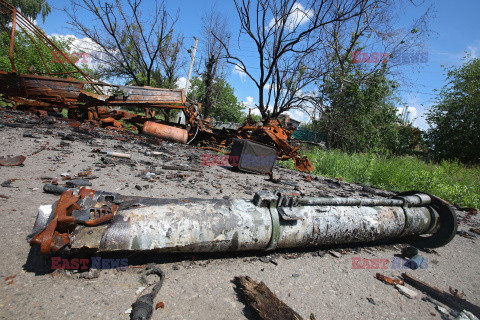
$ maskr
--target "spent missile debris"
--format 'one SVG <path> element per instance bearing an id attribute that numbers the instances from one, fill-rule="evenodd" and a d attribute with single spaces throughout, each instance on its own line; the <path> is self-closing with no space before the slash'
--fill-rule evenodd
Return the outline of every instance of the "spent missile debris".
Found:
<path id="1" fill-rule="evenodd" d="M 455 236 L 457 225 L 455 212 L 449 204 L 434 196 L 417 193 L 406 193 L 390 199 L 328 198 L 302 197 L 299 193 L 290 191 L 259 191 L 250 199 L 165 199 L 128 196 L 102 191 L 95 191 L 84 187 L 79 189 L 67 189 L 56 203 L 39 207 L 37 217 L 29 240 L 31 245 L 39 245 L 41 254 L 50 254 L 62 250 L 90 249 L 98 252 L 122 250 L 154 250 L 158 252 L 212 252 L 258 250 L 274 250 L 278 248 L 296 248 L 329 245 L 371 242 L 381 240 L 409 241 L 419 247 L 438 247 L 447 244 Z"/>

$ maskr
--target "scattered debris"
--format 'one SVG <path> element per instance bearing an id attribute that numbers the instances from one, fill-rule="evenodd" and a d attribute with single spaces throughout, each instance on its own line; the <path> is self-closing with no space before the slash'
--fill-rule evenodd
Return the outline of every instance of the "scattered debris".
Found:
<path id="1" fill-rule="evenodd" d="M 410 246 L 408 246 L 402 249 L 402 256 L 406 258 L 411 258 L 417 255 L 418 255 L 419 250 L 417 248 Z"/>
<path id="2" fill-rule="evenodd" d="M 388 284 L 395 285 L 404 285 L 404 281 L 400 279 L 394 279 L 383 275 L 379 273 L 376 273 L 376 278 L 381 281 Z"/>
<path id="3" fill-rule="evenodd" d="M 92 186 L 92 184 L 89 180 L 85 179 L 73 179 L 75 180 L 70 180 L 66 181 L 67 188 L 68 187 L 73 188 L 85 186 Z"/>
<path id="4" fill-rule="evenodd" d="M 17 179 L 10 179 L 8 180 L 7 180 L 1 183 L 1 186 L 7 188 L 15 188 L 11 185 L 12 183 L 13 182 Z"/>
<path id="5" fill-rule="evenodd" d="M 464 299 L 460 298 L 456 296 L 443 291 L 411 276 L 406 273 L 402 273 L 402 278 L 409 284 L 419 290 L 430 296 L 440 302 L 454 309 L 458 310 L 462 310 L 464 309 L 473 313 L 475 316 L 480 317 L 480 307 L 471 303 Z"/>
<path id="6" fill-rule="evenodd" d="M 20 155 L 18 156 L 6 158 L 4 157 L 0 157 L 0 165 L 3 166 L 17 166 L 23 164 L 23 163 L 26 159 L 26 157 L 22 155 Z"/>
<path id="7" fill-rule="evenodd" d="M 468 207 L 463 207 L 459 206 L 456 204 L 454 204 L 454 206 L 457 210 L 461 211 L 466 212 L 467 215 L 476 215 L 478 211 L 477 210 L 476 208 Z"/>
<path id="8" fill-rule="evenodd" d="M 275 148 L 259 143 L 246 140 L 236 139 L 233 144 L 228 161 L 233 167 L 246 172 L 267 174 L 271 172 L 274 164 L 277 158 L 277 152 Z"/>
<path id="9" fill-rule="evenodd" d="M 462 290 L 460 294 L 458 289 L 453 289 L 450 285 L 449 290 L 449 292 L 453 295 L 459 298 L 464 298 L 465 296 L 465 294 Z"/>
<path id="10" fill-rule="evenodd" d="M 52 184 L 45 184 L 43 187 L 43 191 L 46 193 L 61 195 L 62 194 L 69 189 L 66 187 L 61 186 Z"/>
<path id="11" fill-rule="evenodd" d="M 469 231 L 474 233 L 478 235 L 480 235 L 480 228 L 470 228 Z"/>
<path id="12" fill-rule="evenodd" d="M 479 318 L 472 314 L 472 313 L 465 310 L 461 310 L 463 311 L 454 319 L 457 320 L 479 320 Z"/>
<path id="13" fill-rule="evenodd" d="M 167 141 L 177 142 L 185 144 L 188 140 L 188 133 L 185 129 L 163 124 L 150 121 L 146 121 L 143 126 L 142 131 L 146 135 L 154 136 Z"/>
<path id="14" fill-rule="evenodd" d="M 464 230 L 460 230 L 456 232 L 458 233 L 457 234 L 465 238 L 471 239 L 475 239 L 477 235 L 475 233 Z"/>
<path id="15" fill-rule="evenodd" d="M 83 272 L 78 274 L 78 278 L 81 279 L 89 279 L 89 280 L 98 278 L 100 275 L 100 270 L 96 269 L 91 269 L 87 272 Z"/>
<path id="16" fill-rule="evenodd" d="M 283 302 L 284 301 L 279 300 L 263 282 L 257 283 L 247 276 L 242 276 L 238 277 L 235 277 L 233 281 L 237 287 L 237 292 L 241 297 L 245 304 L 252 308 L 257 314 L 260 319 L 265 320 L 299 320 L 303 319 L 300 315 Z"/>
<path id="17" fill-rule="evenodd" d="M 417 254 L 417 255 L 414 256 L 405 263 L 406 266 L 413 270 L 418 269 L 422 264 L 424 260 L 423 256 Z"/>
<path id="18" fill-rule="evenodd" d="M 163 164 L 162 169 L 167 170 L 184 171 L 198 171 L 200 170 L 190 167 L 192 166 L 186 165 L 164 165 Z"/>
<path id="19" fill-rule="evenodd" d="M 436 310 L 441 314 L 448 317 L 450 316 L 450 314 L 448 310 L 439 305 L 435 305 Z"/>
<path id="20" fill-rule="evenodd" d="M 92 175 L 92 171 L 91 170 L 88 170 L 80 172 L 76 175 L 81 178 L 82 177 L 88 177 Z"/>
<path id="21" fill-rule="evenodd" d="M 411 299 L 416 298 L 418 295 L 418 293 L 402 285 L 398 284 L 394 286 L 400 293 Z"/>
<path id="22" fill-rule="evenodd" d="M 23 137 L 33 138 L 37 138 L 39 137 L 30 132 L 24 132 L 22 136 Z"/>
<path id="23" fill-rule="evenodd" d="M 106 152 L 107 156 L 122 158 L 131 159 L 132 155 L 130 154 L 121 153 L 117 152 L 108 151 Z"/>
<path id="24" fill-rule="evenodd" d="M 161 288 L 165 278 L 165 274 L 159 267 L 155 267 L 146 271 L 145 275 L 155 274 L 159 276 L 159 280 L 153 287 L 152 291 L 148 294 L 142 295 L 132 304 L 131 319 L 134 320 L 148 320 L 152 317 L 154 300 Z M 158 307 L 154 308 L 158 310 Z"/>
<path id="25" fill-rule="evenodd" d="M 331 250 L 329 251 L 328 252 L 328 253 L 337 258 L 339 258 L 343 255 L 342 254 L 336 251 L 332 250 Z"/>

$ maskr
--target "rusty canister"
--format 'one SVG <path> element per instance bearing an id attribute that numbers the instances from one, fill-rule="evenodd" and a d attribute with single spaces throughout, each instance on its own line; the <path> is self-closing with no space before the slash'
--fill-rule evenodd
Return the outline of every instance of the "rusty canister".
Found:
<path id="1" fill-rule="evenodd" d="M 142 131 L 145 134 L 153 136 L 169 141 L 182 143 L 186 143 L 188 138 L 188 134 L 186 130 L 179 128 L 162 124 L 149 121 L 146 121 L 143 126 Z"/>

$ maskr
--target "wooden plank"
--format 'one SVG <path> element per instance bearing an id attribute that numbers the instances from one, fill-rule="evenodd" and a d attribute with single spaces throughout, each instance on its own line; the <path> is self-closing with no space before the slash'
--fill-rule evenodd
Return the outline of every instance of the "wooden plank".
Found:
<path id="1" fill-rule="evenodd" d="M 254 310 L 261 319 L 266 320 L 304 320 L 301 316 L 273 294 L 269 288 L 262 282 L 258 283 L 254 281 L 249 277 L 240 276 L 242 277 L 235 277 L 234 282 L 237 286 L 237 291 L 244 302 L 246 304 Z"/>

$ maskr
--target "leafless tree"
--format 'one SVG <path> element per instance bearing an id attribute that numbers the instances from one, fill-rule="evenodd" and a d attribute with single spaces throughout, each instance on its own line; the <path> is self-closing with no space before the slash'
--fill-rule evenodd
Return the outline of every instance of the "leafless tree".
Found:
<path id="1" fill-rule="evenodd" d="M 258 90 L 258 107 L 263 119 L 276 118 L 283 112 L 296 107 L 300 107 L 313 98 L 308 92 L 322 71 L 318 59 L 318 52 L 322 45 L 322 39 L 316 36 L 315 32 L 335 22 L 344 22 L 354 18 L 363 10 L 368 10 L 368 1 L 356 0 L 309 0 L 303 5 L 295 0 L 259 0 L 252 4 L 250 0 L 234 0 L 241 25 L 239 40 L 247 38 L 252 44 L 258 55 L 258 66 L 246 65 L 245 59 L 242 59 L 240 54 L 233 54 L 229 48 L 225 47 L 227 61 L 232 64 L 254 82 Z"/>
<path id="2" fill-rule="evenodd" d="M 319 90 L 314 104 L 313 113 L 321 114 L 326 106 L 323 97 L 324 92 L 322 88 L 326 78 L 334 78 L 339 84 L 338 94 L 341 94 L 344 84 L 350 82 L 349 75 L 355 70 L 360 71 L 361 77 L 356 77 L 356 81 L 364 83 L 377 77 L 390 76 L 394 77 L 397 83 L 408 85 L 408 78 L 397 68 L 407 63 L 413 68 L 418 67 L 426 52 L 425 43 L 432 33 L 428 25 L 431 14 L 432 7 L 428 8 L 423 14 L 402 29 L 399 26 L 398 18 L 401 12 L 410 5 L 417 5 L 411 0 L 369 0 L 368 10 L 362 10 L 352 19 L 342 22 L 336 21 L 318 30 L 317 37 L 322 39 L 322 55 L 329 58 L 324 62 L 328 69 L 322 80 L 318 81 Z M 403 56 L 404 59 L 396 59 Z"/>
<path id="3" fill-rule="evenodd" d="M 69 24 L 84 37 L 90 38 L 103 54 L 103 65 L 100 71 L 102 75 L 108 78 L 123 78 L 128 82 L 137 85 L 151 85 L 153 72 L 170 72 L 165 67 L 170 58 L 176 58 L 177 53 L 171 55 L 171 47 L 174 36 L 174 26 L 178 18 L 178 11 L 176 16 L 172 16 L 167 12 L 165 2 L 154 0 L 154 9 L 149 9 L 150 14 L 147 18 L 143 18 L 142 5 L 142 0 L 128 0 L 124 1 L 116 0 L 108 2 L 97 0 L 71 0 L 71 7 L 64 10 L 70 18 Z"/>
<path id="4" fill-rule="evenodd" d="M 230 35 L 228 29 L 228 24 L 226 18 L 212 6 L 202 17 L 202 36 L 201 41 L 203 48 L 204 69 L 201 76 L 205 86 L 204 96 L 202 100 L 203 108 L 203 116 L 207 118 L 215 106 L 215 93 L 214 86 L 215 78 L 222 75 L 224 61 L 222 58 L 225 52 L 225 47 L 228 47 Z"/>
<path id="5" fill-rule="evenodd" d="M 355 51 L 376 47 L 378 51 L 395 55 L 415 47 L 421 37 L 417 30 L 423 30 L 426 19 L 420 18 L 406 34 L 394 29 L 391 17 L 396 13 L 393 7 L 398 2 L 412 2 L 408 0 L 308 0 L 300 2 L 296 0 L 259 0 L 255 2 L 248 0 L 234 0 L 241 27 L 238 38 L 239 53 L 234 53 L 232 49 L 226 48 L 226 57 L 228 62 L 235 65 L 236 70 L 242 72 L 253 81 L 258 91 L 258 107 L 263 119 L 275 118 L 283 112 L 293 108 L 310 109 L 318 103 L 323 78 L 335 70 L 342 69 L 346 72 Z M 240 44 L 247 40 L 257 53 L 258 65 L 247 65 L 247 60 L 242 56 Z M 365 77 L 374 76 L 381 70 L 387 67 L 380 56 L 377 62 L 362 66 L 368 69 Z M 389 68 L 395 64 L 389 63 Z"/>

